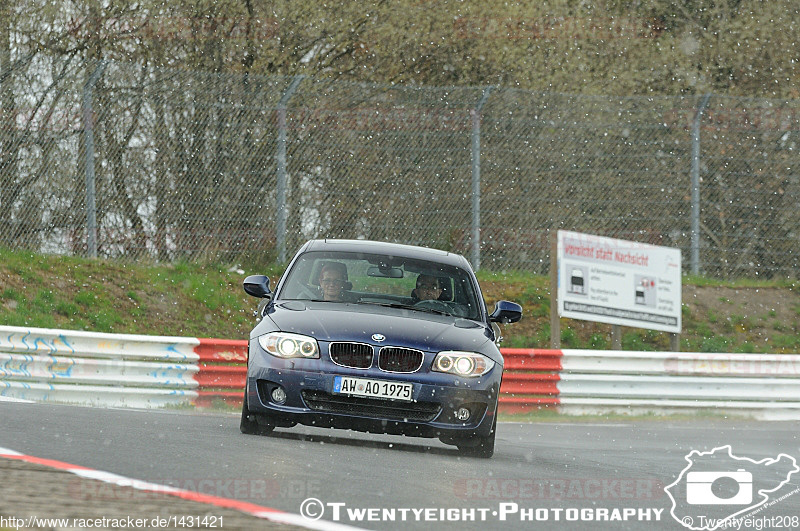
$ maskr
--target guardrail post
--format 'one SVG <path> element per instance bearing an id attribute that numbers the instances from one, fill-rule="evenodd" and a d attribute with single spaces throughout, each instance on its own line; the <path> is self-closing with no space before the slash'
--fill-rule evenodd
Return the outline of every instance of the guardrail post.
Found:
<path id="1" fill-rule="evenodd" d="M 691 272 L 695 275 L 699 274 L 700 270 L 699 248 L 700 230 L 700 197 L 699 184 L 700 180 L 699 173 L 700 149 L 700 125 L 703 113 L 712 94 L 705 94 L 702 98 L 697 109 L 693 122 L 692 131 L 692 157 L 691 174 L 692 188 L 691 192 L 692 202 L 691 231 Z"/>
<path id="2" fill-rule="evenodd" d="M 481 98 L 475 108 L 470 111 L 472 123 L 472 140 L 471 144 L 472 160 L 472 229 L 471 239 L 472 247 L 471 252 L 472 266 L 477 271 L 480 267 L 480 133 L 481 111 L 487 100 L 493 87 L 488 85 L 484 90 Z"/>
<path id="3" fill-rule="evenodd" d="M 279 263 L 286 263 L 286 225 L 287 213 L 286 204 L 287 170 L 286 149 L 287 143 L 286 120 L 286 111 L 288 102 L 305 76 L 296 76 L 283 94 L 279 102 L 277 110 L 278 125 L 277 160 L 277 195 L 276 199 L 277 219 L 276 225 L 277 259 Z"/>

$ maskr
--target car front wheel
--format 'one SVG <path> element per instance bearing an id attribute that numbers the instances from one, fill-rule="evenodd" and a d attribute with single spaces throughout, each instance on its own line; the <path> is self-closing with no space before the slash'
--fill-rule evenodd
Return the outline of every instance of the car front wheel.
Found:
<path id="1" fill-rule="evenodd" d="M 259 423 L 256 415 L 250 412 L 247 406 L 247 389 L 245 389 L 243 401 L 240 425 L 240 430 L 243 434 L 256 435 L 267 435 L 273 431 L 274 425 L 271 424 Z"/>
<path id="2" fill-rule="evenodd" d="M 487 436 L 477 436 L 469 439 L 467 444 L 457 444 L 458 448 L 466 455 L 473 457 L 484 458 L 491 458 L 494 452 L 496 428 L 496 418 L 495 416 L 490 434 Z"/>

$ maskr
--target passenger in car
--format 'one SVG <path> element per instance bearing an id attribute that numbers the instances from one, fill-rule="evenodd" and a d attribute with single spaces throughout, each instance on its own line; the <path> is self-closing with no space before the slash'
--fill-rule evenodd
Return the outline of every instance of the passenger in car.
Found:
<path id="1" fill-rule="evenodd" d="M 443 291 L 438 278 L 430 275 L 420 274 L 416 280 L 416 289 L 412 291 L 411 296 L 415 301 L 428 300 L 438 300 Z"/>
<path id="2" fill-rule="evenodd" d="M 347 298 L 347 291 L 353 287 L 348 281 L 347 268 L 345 264 L 338 262 L 329 262 L 324 265 L 320 271 L 319 282 L 322 290 L 323 300 L 330 301 L 345 301 Z"/>

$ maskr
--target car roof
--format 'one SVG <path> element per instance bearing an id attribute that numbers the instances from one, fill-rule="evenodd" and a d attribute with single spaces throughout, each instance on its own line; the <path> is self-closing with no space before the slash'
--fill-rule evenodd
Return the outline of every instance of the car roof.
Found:
<path id="1" fill-rule="evenodd" d="M 441 250 L 425 247 L 377 241 L 365 240 L 326 239 L 308 241 L 301 250 L 305 252 L 316 251 L 353 252 L 403 257 L 407 258 L 422 259 L 460 267 L 471 270 L 469 262 L 461 255 Z"/>

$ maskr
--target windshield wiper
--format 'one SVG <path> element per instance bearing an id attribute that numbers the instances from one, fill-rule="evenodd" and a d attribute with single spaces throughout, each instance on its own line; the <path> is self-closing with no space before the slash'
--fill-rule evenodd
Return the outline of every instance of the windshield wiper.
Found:
<path id="1" fill-rule="evenodd" d="M 453 316 L 451 313 L 426 307 L 421 307 L 399 303 L 394 303 L 371 301 L 362 301 L 361 304 L 373 304 L 381 306 L 393 308 L 404 309 L 436 314 L 449 316 Z"/>
<path id="2" fill-rule="evenodd" d="M 441 315 L 450 316 L 452 317 L 454 315 L 452 313 L 441 310 L 437 310 L 432 308 L 422 307 L 412 307 L 413 310 L 419 311 Z"/>
<path id="3" fill-rule="evenodd" d="M 286 301 L 295 301 L 307 303 L 308 302 L 326 302 L 331 303 L 340 302 L 352 302 L 350 301 L 337 301 L 321 299 L 282 299 L 281 302 Z"/>

